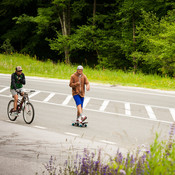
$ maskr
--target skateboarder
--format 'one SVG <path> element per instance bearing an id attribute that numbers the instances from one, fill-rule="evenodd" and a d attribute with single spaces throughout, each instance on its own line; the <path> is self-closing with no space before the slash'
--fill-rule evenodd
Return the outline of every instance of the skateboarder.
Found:
<path id="1" fill-rule="evenodd" d="M 85 84 L 86 86 L 86 90 L 89 91 L 90 89 L 89 81 L 88 80 L 85 74 L 83 74 L 83 66 L 79 65 L 77 68 L 77 73 L 76 71 L 73 75 L 72 73 L 69 86 L 72 87 L 72 94 L 76 104 L 77 108 L 77 122 L 82 123 L 85 119 L 86 121 L 87 117 L 83 115 L 83 109 L 82 111 L 84 99 L 85 93 Z"/>

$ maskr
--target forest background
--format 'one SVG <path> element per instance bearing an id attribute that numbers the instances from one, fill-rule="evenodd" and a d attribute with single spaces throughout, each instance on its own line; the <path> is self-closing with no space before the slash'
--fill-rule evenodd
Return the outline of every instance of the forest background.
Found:
<path id="1" fill-rule="evenodd" d="M 0 52 L 5 53 L 18 52 L 35 56 L 39 59 L 44 61 L 50 59 L 54 62 L 64 62 L 68 64 L 80 64 L 87 65 L 93 68 L 100 68 L 114 70 L 119 69 L 128 72 L 141 72 L 145 74 L 157 74 L 163 76 L 175 77 L 175 4 L 174 0 L 0 0 Z"/>

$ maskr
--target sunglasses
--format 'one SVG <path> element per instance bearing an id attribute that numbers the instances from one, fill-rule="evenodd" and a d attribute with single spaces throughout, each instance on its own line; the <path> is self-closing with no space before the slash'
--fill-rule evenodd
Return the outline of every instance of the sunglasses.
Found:
<path id="1" fill-rule="evenodd" d="M 22 72 L 22 70 L 18 71 L 16 72 Z"/>

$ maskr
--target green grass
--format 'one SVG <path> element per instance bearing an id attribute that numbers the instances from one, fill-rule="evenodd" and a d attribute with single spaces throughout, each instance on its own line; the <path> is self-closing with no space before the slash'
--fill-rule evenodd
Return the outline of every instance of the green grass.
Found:
<path id="1" fill-rule="evenodd" d="M 167 77 L 161 77 L 157 75 L 145 75 L 141 73 L 139 73 L 135 75 L 131 72 L 125 73 L 121 70 L 117 70 L 113 71 L 105 69 L 106 70 L 100 69 L 94 69 L 87 66 L 84 66 L 84 72 L 88 78 L 90 82 L 101 83 L 115 85 L 129 86 L 149 88 L 155 89 L 170 90 L 175 90 L 175 83 L 174 79 Z M 34 56 L 33 58 L 29 56 L 24 55 L 14 53 L 16 54 L 8 55 L 0 54 L 0 71 L 1 73 L 10 74 L 15 71 L 15 67 L 19 65 L 22 66 L 24 72 L 26 76 L 34 76 L 51 78 L 64 79 L 70 79 L 71 74 L 75 72 L 76 70 L 77 65 L 67 65 L 63 63 L 53 64 L 52 61 L 48 60 L 44 62 L 37 60 Z"/>

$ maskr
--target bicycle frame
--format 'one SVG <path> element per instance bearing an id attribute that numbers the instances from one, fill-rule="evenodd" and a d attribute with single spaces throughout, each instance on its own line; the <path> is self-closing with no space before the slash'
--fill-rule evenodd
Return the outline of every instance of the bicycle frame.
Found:
<path id="1" fill-rule="evenodd" d="M 28 93 L 26 92 L 24 92 L 24 96 L 23 94 L 22 99 L 18 99 L 17 104 L 17 110 L 20 111 L 21 111 L 23 103 L 25 106 L 26 101 L 29 102 L 31 102 L 29 100 Z M 28 92 L 30 93 L 35 92 L 33 90 L 31 91 Z M 16 93 L 19 94 L 21 93 Z M 19 108 L 18 109 L 18 107 L 19 107 Z"/>
<path id="2" fill-rule="evenodd" d="M 23 118 L 25 122 L 25 123 L 29 124 L 33 122 L 35 114 L 34 108 L 32 104 L 30 103 L 28 94 L 36 91 L 30 91 L 28 92 L 24 92 L 24 96 L 23 94 L 22 98 L 18 98 L 17 105 L 17 111 L 15 115 L 15 111 L 13 114 L 13 108 L 14 100 L 10 100 L 7 107 L 7 111 L 8 117 L 11 121 L 15 121 L 17 118 L 20 112 L 21 113 L 22 111 Z M 19 92 L 18 94 L 20 94 Z"/>

